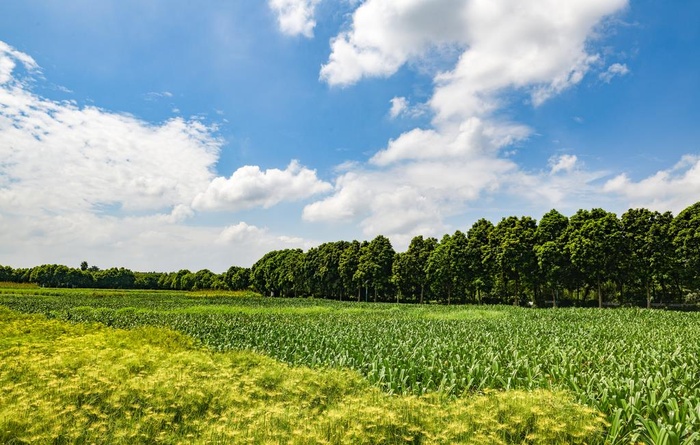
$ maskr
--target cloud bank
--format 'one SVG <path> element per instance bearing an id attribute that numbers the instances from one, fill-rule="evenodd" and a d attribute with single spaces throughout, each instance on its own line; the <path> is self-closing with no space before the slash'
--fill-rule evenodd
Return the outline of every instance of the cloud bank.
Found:
<path id="1" fill-rule="evenodd" d="M 50 262 L 77 264 L 81 258 L 107 266 L 118 265 L 150 270 L 156 265 L 166 268 L 196 267 L 225 268 L 238 261 L 248 265 L 272 248 L 307 245 L 308 241 L 270 233 L 267 229 L 242 223 L 224 227 L 200 227 L 187 223 L 200 213 L 212 210 L 237 210 L 272 206 L 288 200 L 298 200 L 329 189 L 330 185 L 317 179 L 315 173 L 294 161 L 284 170 L 271 169 L 264 172 L 253 166 L 242 167 L 228 178 L 216 177 L 215 168 L 223 142 L 216 134 L 216 127 L 194 119 L 173 118 L 158 124 L 149 123 L 129 114 L 113 112 L 92 106 L 78 106 L 75 102 L 50 100 L 33 93 L 29 86 L 40 68 L 31 57 L 0 41 L 0 243 L 3 247 L 0 264 L 33 265 Z M 236 244 L 247 245 L 246 249 L 231 255 L 231 247 Z M 234 236 L 232 227 L 246 227 Z"/>
<path id="2" fill-rule="evenodd" d="M 531 106 L 539 106 L 551 97 L 578 84 L 601 58 L 593 49 L 598 29 L 605 25 L 607 19 L 627 7 L 627 0 L 581 0 L 562 2 L 551 0 L 522 1 L 512 0 L 367 0 L 354 11 L 349 28 L 332 39 L 330 56 L 320 71 L 320 79 L 332 87 L 348 87 L 366 78 L 391 76 L 408 64 L 421 62 L 441 52 L 459 55 L 448 70 L 433 73 L 434 90 L 426 104 L 433 116 L 430 128 L 416 128 L 399 135 L 371 157 L 367 165 L 344 173 L 336 180 L 334 194 L 306 206 L 303 215 L 309 221 L 330 221 L 347 218 L 358 219 L 366 236 L 383 233 L 398 239 L 410 234 L 438 234 L 445 228 L 448 217 L 465 213 L 471 205 L 490 196 L 525 197 L 541 206 L 558 205 L 578 191 L 591 189 L 602 173 L 576 170 L 577 156 L 566 155 L 550 160 L 549 171 L 524 171 L 511 156 L 534 133 L 532 128 L 504 117 L 501 112 L 511 105 L 509 97 L 514 93 L 528 97 Z M 408 99 L 396 96 L 391 102 L 390 117 L 395 118 L 407 112 Z M 622 68 L 614 65 L 610 75 L 623 75 Z"/>

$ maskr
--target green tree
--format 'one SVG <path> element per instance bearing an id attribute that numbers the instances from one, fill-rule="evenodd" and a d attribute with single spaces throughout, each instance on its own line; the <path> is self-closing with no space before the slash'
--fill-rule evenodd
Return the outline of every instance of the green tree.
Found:
<path id="1" fill-rule="evenodd" d="M 556 307 L 560 288 L 571 268 L 571 264 L 566 249 L 566 235 L 569 221 L 567 217 L 553 209 L 545 214 L 540 221 L 536 230 L 536 243 L 535 250 L 539 275 L 551 292 L 553 306 Z"/>
<path id="2" fill-rule="evenodd" d="M 430 255 L 437 245 L 437 240 L 431 237 L 427 238 L 423 238 L 423 236 L 417 236 L 412 239 L 407 251 L 396 255 L 394 261 L 392 269 L 392 280 L 397 287 L 397 299 L 399 294 L 407 295 L 418 301 L 422 304 L 424 300 L 425 290 L 428 285 L 427 265 Z"/>
<path id="3" fill-rule="evenodd" d="M 426 267 L 428 278 L 431 284 L 431 288 L 435 293 L 444 297 L 447 304 L 450 305 L 455 296 L 461 299 L 464 295 L 465 287 L 465 283 L 469 281 L 470 277 L 469 265 L 467 255 L 467 246 L 468 242 L 464 233 L 458 230 L 453 236 L 445 235 L 429 256 L 428 262 Z"/>
<path id="4" fill-rule="evenodd" d="M 700 202 L 697 202 L 680 212 L 673 220 L 672 225 L 673 243 L 678 260 L 683 283 L 688 289 L 692 289 L 696 291 L 700 288 Z"/>
<path id="5" fill-rule="evenodd" d="M 467 233 L 467 245 L 466 256 L 471 274 L 471 278 L 468 283 L 469 287 L 475 295 L 475 300 L 480 303 L 482 302 L 483 294 L 490 292 L 493 282 L 491 275 L 492 268 L 488 260 L 489 256 L 489 240 L 494 227 L 490 221 L 482 218 L 474 223 Z"/>
<path id="6" fill-rule="evenodd" d="M 382 235 L 378 235 L 365 246 L 361 248 L 360 257 L 356 274 L 358 279 L 374 290 L 374 301 L 376 302 L 380 292 L 384 297 L 388 293 L 391 287 L 391 281 L 393 261 L 395 252 L 388 238 Z"/>
<path id="7" fill-rule="evenodd" d="M 647 308 L 651 308 L 652 294 L 652 289 L 655 283 L 660 283 L 673 267 L 673 240 L 670 229 L 673 217 L 670 212 L 662 213 L 641 208 L 642 209 L 630 209 L 622 215 L 621 220 L 624 236 L 627 246 L 627 263 L 630 267 L 628 273 L 631 279 L 638 281 L 645 291 Z"/>
<path id="8" fill-rule="evenodd" d="M 514 305 L 519 305 L 522 297 L 523 284 L 528 284 L 533 288 L 537 272 L 537 261 L 535 253 L 535 237 L 537 225 L 535 220 L 526 216 L 519 218 L 512 216 L 503 219 L 497 224 L 491 233 L 489 254 L 504 296 L 508 299 L 510 283 L 514 285 L 512 300 Z"/>
<path id="9" fill-rule="evenodd" d="M 234 290 L 243 290 L 247 289 L 250 285 L 250 270 L 251 269 L 237 266 L 232 266 L 224 273 L 224 281 L 229 289 Z"/>
<path id="10" fill-rule="evenodd" d="M 615 280 L 619 271 L 619 266 L 624 254 L 624 241 L 621 223 L 615 214 L 598 208 L 589 211 L 580 210 L 570 218 L 569 233 L 566 247 L 571 259 L 573 266 L 577 268 L 589 283 L 595 285 L 597 292 L 599 308 L 603 306 L 602 284 L 606 280 Z"/>
<path id="11" fill-rule="evenodd" d="M 304 269 L 306 284 L 312 295 L 325 298 L 334 297 L 342 297 L 343 287 L 339 269 L 340 260 L 344 250 L 351 244 L 345 241 L 324 243 L 310 250 L 306 253 Z"/>
<path id="12" fill-rule="evenodd" d="M 361 291 L 363 284 L 362 277 L 358 275 L 358 270 L 362 248 L 369 244 L 365 241 L 361 242 L 354 240 L 343 250 L 340 257 L 338 267 L 340 279 L 345 291 L 348 295 L 356 291 L 357 293 L 357 301 L 361 301 Z"/>

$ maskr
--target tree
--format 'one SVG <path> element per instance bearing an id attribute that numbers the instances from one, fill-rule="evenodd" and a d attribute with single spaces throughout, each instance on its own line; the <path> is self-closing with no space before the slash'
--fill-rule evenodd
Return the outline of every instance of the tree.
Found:
<path id="1" fill-rule="evenodd" d="M 561 285 L 570 269 L 570 261 L 565 248 L 566 242 L 566 235 L 569 221 L 567 217 L 553 209 L 544 215 L 537 226 L 536 233 L 536 242 L 535 251 L 539 275 L 544 281 L 551 291 L 553 306 L 557 306 L 558 292 Z"/>
<path id="2" fill-rule="evenodd" d="M 87 261 L 82 261 L 80 265 L 80 270 L 85 271 L 87 271 L 89 266 L 88 265 Z"/>
<path id="3" fill-rule="evenodd" d="M 250 285 L 250 270 L 251 269 L 237 266 L 231 266 L 224 275 L 224 281 L 227 286 L 230 290 L 242 290 L 247 289 Z"/>
<path id="4" fill-rule="evenodd" d="M 651 308 L 652 294 L 652 287 L 655 282 L 660 282 L 663 278 L 673 268 L 673 241 L 670 230 L 673 217 L 669 211 L 663 214 L 645 209 L 630 209 L 622 215 L 621 220 L 624 236 L 627 246 L 627 261 L 630 267 L 628 273 L 632 279 L 639 282 L 645 291 L 647 308 Z"/>
<path id="5" fill-rule="evenodd" d="M 444 295 L 446 298 L 446 303 L 450 306 L 453 296 L 459 296 L 460 298 L 464 296 L 465 284 L 470 278 L 469 265 L 467 259 L 467 239 L 463 232 L 457 230 L 453 236 L 445 235 L 440 242 L 430 254 L 426 268 L 428 277 L 430 281 L 432 289 L 439 295 Z"/>
<path id="6" fill-rule="evenodd" d="M 376 302 L 380 291 L 384 295 L 389 291 L 391 284 L 392 269 L 395 252 L 388 238 L 382 235 L 378 235 L 368 244 L 361 249 L 358 267 L 356 274 L 359 279 L 374 290 L 374 301 Z"/>
<path id="7" fill-rule="evenodd" d="M 697 202 L 680 212 L 674 219 L 672 223 L 672 227 L 673 243 L 678 260 L 683 282 L 687 287 L 697 290 L 700 286 L 700 202 Z"/>
<path id="8" fill-rule="evenodd" d="M 492 287 L 491 269 L 490 264 L 487 260 L 489 256 L 489 240 L 494 227 L 490 221 L 482 218 L 474 223 L 467 233 L 467 260 L 471 274 L 471 279 L 468 284 L 475 294 L 476 300 L 481 304 L 483 293 L 489 292 Z"/>
<path id="9" fill-rule="evenodd" d="M 512 216 L 500 221 L 491 233 L 489 253 L 499 281 L 501 285 L 502 292 L 507 298 L 510 283 L 514 283 L 513 305 L 520 305 L 522 284 L 533 284 L 536 277 L 537 261 L 535 254 L 535 235 L 537 226 L 535 220 L 526 216 L 519 218 Z"/>
<path id="10" fill-rule="evenodd" d="M 303 267 L 304 255 L 301 249 L 286 249 L 284 250 L 271 251 L 266 254 L 251 267 L 250 278 L 252 286 L 259 292 L 271 296 L 284 296 L 289 292 L 297 293 L 303 281 Z"/>
<path id="11" fill-rule="evenodd" d="M 194 274 L 194 282 L 191 288 L 193 290 L 213 289 L 213 284 L 217 277 L 214 273 L 207 269 L 202 269 Z"/>
<path id="12" fill-rule="evenodd" d="M 623 234 L 621 224 L 617 216 L 602 209 L 597 208 L 590 211 L 580 210 L 570 219 L 569 232 L 566 248 L 571 257 L 572 265 L 578 269 L 586 279 L 596 287 L 599 307 L 603 306 L 602 283 L 606 280 L 614 280 L 619 271 L 618 267 L 623 254 Z"/>
<path id="13" fill-rule="evenodd" d="M 357 291 L 357 301 L 361 301 L 361 290 L 363 283 L 362 278 L 357 274 L 360 258 L 362 248 L 369 244 L 365 241 L 361 242 L 354 240 L 343 250 L 340 257 L 338 267 L 339 274 L 344 290 L 349 294 L 352 292 Z"/>
<path id="14" fill-rule="evenodd" d="M 437 240 L 431 237 L 423 239 L 423 236 L 417 236 L 412 239 L 406 252 L 395 255 L 392 271 L 392 280 L 397 287 L 398 294 L 409 295 L 415 299 L 415 295 L 419 294 L 418 301 L 422 304 L 424 300 L 425 289 L 428 284 L 427 265 L 430 255 L 437 245 Z"/>
<path id="15" fill-rule="evenodd" d="M 312 295 L 325 298 L 338 296 L 342 296 L 343 288 L 339 271 L 339 265 L 342 252 L 351 244 L 345 241 L 332 242 L 324 243 L 315 248 L 310 249 L 306 254 L 304 265 L 304 270 L 306 283 Z"/>

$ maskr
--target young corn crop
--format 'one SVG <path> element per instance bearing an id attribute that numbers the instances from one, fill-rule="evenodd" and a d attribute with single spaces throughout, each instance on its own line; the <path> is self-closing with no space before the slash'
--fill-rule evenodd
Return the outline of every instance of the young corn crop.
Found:
<path id="1" fill-rule="evenodd" d="M 98 322 L 121 329 L 148 326 L 166 327 L 184 333 L 216 352 L 247 350 L 262 353 L 292 365 L 355 370 L 385 393 L 406 396 L 439 394 L 459 401 L 494 390 L 561 391 L 565 391 L 577 401 L 605 414 L 607 424 L 606 443 L 692 443 L 700 441 L 700 367 L 700 314 L 630 309 L 606 310 L 589 309 L 531 310 L 508 307 L 459 307 L 376 305 L 300 299 L 274 299 L 246 296 L 211 296 L 176 293 L 10 290 L 0 290 L 0 304 L 26 312 L 42 313 L 50 317 L 77 322 Z"/>

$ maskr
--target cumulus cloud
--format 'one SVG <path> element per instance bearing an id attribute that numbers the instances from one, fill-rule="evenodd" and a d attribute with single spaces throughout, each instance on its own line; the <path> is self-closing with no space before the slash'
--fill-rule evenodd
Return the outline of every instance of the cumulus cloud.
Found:
<path id="1" fill-rule="evenodd" d="M 443 218 L 461 212 L 465 202 L 475 200 L 484 192 L 497 190 L 501 182 L 499 178 L 516 169 L 516 165 L 507 160 L 481 156 L 466 160 L 452 159 L 439 159 L 400 163 L 386 169 L 377 170 L 371 169 L 354 170 L 341 175 L 336 181 L 334 194 L 304 207 L 303 218 L 309 221 L 332 221 L 359 220 L 365 234 L 369 237 L 381 233 L 391 237 L 409 233 L 431 234 L 444 226 Z"/>
<path id="2" fill-rule="evenodd" d="M 0 86 L 9 82 L 13 79 L 12 73 L 15 69 L 18 61 L 27 71 L 39 71 L 39 66 L 32 57 L 13 48 L 4 42 L 0 41 Z"/>
<path id="3" fill-rule="evenodd" d="M 578 160 L 577 155 L 562 155 L 560 156 L 556 156 L 549 159 L 550 170 L 550 174 L 554 175 L 560 172 L 570 172 L 576 167 Z"/>
<path id="4" fill-rule="evenodd" d="M 320 71 L 320 78 L 331 86 L 347 87 L 365 78 L 391 76 L 405 65 L 412 67 L 439 54 L 448 54 L 442 64 L 450 67 L 433 73 L 434 91 L 427 104 L 433 116 L 431 127 L 410 130 L 391 140 L 370 158 L 369 165 L 349 170 L 337 178 L 333 195 L 306 206 L 303 215 L 308 221 L 359 219 L 367 236 L 382 233 L 399 237 L 422 230 L 428 234 L 431 227 L 444 227 L 446 218 L 465 212 L 471 203 L 486 196 L 517 197 L 543 203 L 562 203 L 566 197 L 592 188 L 601 173 L 578 170 L 576 155 L 565 155 L 551 159 L 548 171 L 525 172 L 509 156 L 534 132 L 528 126 L 505 119 L 499 115 L 515 92 L 527 95 L 532 106 L 538 106 L 551 97 L 579 83 L 601 57 L 592 50 L 597 28 L 609 16 L 623 9 L 628 0 L 536 0 L 525 2 L 514 0 L 366 0 L 355 10 L 349 28 L 332 39 L 330 56 Z M 400 116 L 410 108 L 406 97 L 394 97 L 390 117 Z"/>
<path id="5" fill-rule="evenodd" d="M 564 2 L 549 0 L 522 2 L 515 0 L 419 0 L 408 2 L 389 0 L 367 0 L 354 12 L 350 29 L 338 35 L 332 42 L 330 59 L 321 69 L 320 78 L 332 85 L 348 86 L 365 77 L 393 75 L 406 62 L 424 57 L 433 49 L 448 46 L 455 46 L 464 49 L 453 69 L 439 74 L 434 78 L 438 86 L 430 103 L 441 119 L 488 113 L 498 107 L 496 93 L 505 88 L 525 88 L 529 90 L 534 104 L 540 104 L 549 97 L 579 82 L 599 56 L 586 52 L 586 44 L 594 27 L 606 16 L 618 11 L 626 5 L 626 0 L 583 0 Z"/>
<path id="6" fill-rule="evenodd" d="M 233 264 L 248 265 L 271 249 L 306 246 L 308 242 L 244 224 L 223 228 L 198 226 L 191 221 L 197 216 L 191 205 L 199 195 L 211 199 L 202 201 L 216 207 L 210 196 L 218 185 L 224 197 L 236 196 L 237 204 L 268 206 L 286 199 L 295 199 L 331 187 L 316 179 L 314 172 L 293 161 L 285 171 L 269 170 L 263 174 L 257 167 L 243 167 L 228 179 L 215 177 L 214 169 L 223 141 L 216 136 L 216 128 L 195 119 L 174 118 L 157 124 L 147 122 L 125 113 L 118 113 L 92 106 L 80 107 L 73 102 L 48 100 L 29 89 L 31 76 L 40 70 L 32 58 L 0 41 L 0 246 L 0 264 L 27 266 L 53 262 L 77 266 L 84 259 L 103 267 L 124 266 L 140 270 L 176 270 L 180 268 L 209 268 L 220 271 Z M 232 191 L 244 183 L 245 193 L 237 195 Z M 27 76 L 20 79 L 16 71 L 21 65 Z M 277 186 L 285 189 L 276 192 L 269 189 Z M 233 205 L 230 199 L 219 204 Z"/>
<path id="7" fill-rule="evenodd" d="M 609 84 L 614 77 L 621 77 L 627 75 L 630 71 L 628 67 L 625 64 L 615 63 L 610 65 L 606 71 L 599 74 L 599 78 L 605 82 Z"/>
<path id="8" fill-rule="evenodd" d="M 620 195 L 629 200 L 631 207 L 645 207 L 662 211 L 669 210 L 677 212 L 698 201 L 700 194 L 700 155 L 685 155 L 676 165 L 669 169 L 661 170 L 650 176 L 639 181 L 634 181 L 626 174 L 621 174 L 605 183 L 603 190 L 610 193 Z"/>
<path id="9" fill-rule="evenodd" d="M 158 125 L 152 125 L 129 115 L 110 112 L 94 107 L 79 107 L 69 102 L 55 102 L 40 97 L 17 86 L 0 89 L 0 175 L 4 182 L 0 191 L 0 207 L 9 211 L 33 212 L 50 211 L 61 213 L 99 209 L 105 206 L 116 206 L 128 211 L 158 209 L 189 203 L 199 191 L 205 188 L 213 177 L 213 166 L 217 160 L 221 141 L 212 135 L 212 129 L 195 120 L 191 121 L 175 118 Z"/>
<path id="10" fill-rule="evenodd" d="M 428 111 L 426 104 L 421 104 L 411 105 L 406 97 L 395 97 L 390 100 L 391 106 L 389 113 L 390 118 L 395 119 L 401 117 L 416 118 L 425 115 Z"/>
<path id="11" fill-rule="evenodd" d="M 391 104 L 390 115 L 393 119 L 394 118 L 398 117 L 408 109 L 408 100 L 404 97 L 395 97 L 390 100 Z"/>
<path id="12" fill-rule="evenodd" d="M 315 16 L 315 10 L 320 0 L 269 0 L 269 6 L 277 16 L 278 24 L 280 29 L 283 33 L 291 36 L 302 35 L 308 38 L 313 37 L 313 31 L 316 25 Z"/>
<path id="13" fill-rule="evenodd" d="M 284 201 L 290 201 L 299 200 L 320 193 L 326 192 L 332 189 L 331 185 L 318 179 L 315 171 L 300 165 L 298 161 L 294 160 L 289 164 L 285 170 L 269 169 L 264 172 L 257 166 L 245 166 L 240 168 L 232 174 L 230 178 L 218 177 L 211 182 L 204 192 L 200 193 L 194 198 L 193 207 L 199 210 L 228 210 L 233 211 L 261 206 L 267 208 Z"/>
<path id="14" fill-rule="evenodd" d="M 464 121 L 456 128 L 446 129 L 441 131 L 433 129 L 414 129 L 401 135 L 397 139 L 389 141 L 387 148 L 378 152 L 370 159 L 371 163 L 382 166 L 407 160 L 420 160 L 456 158 L 466 159 L 489 153 L 494 154 L 501 148 L 527 138 L 530 133 L 530 128 L 521 125 L 487 122 L 477 117 L 473 117 Z"/>

